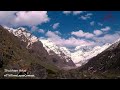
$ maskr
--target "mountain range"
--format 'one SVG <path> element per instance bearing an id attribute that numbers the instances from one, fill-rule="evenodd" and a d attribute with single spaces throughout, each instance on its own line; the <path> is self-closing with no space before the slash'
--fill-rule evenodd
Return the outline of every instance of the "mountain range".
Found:
<path id="1" fill-rule="evenodd" d="M 71 78 L 75 79 L 90 78 L 115 78 L 119 76 L 120 74 L 120 67 L 119 69 L 120 63 L 120 56 L 119 58 L 120 50 L 120 40 L 117 40 L 115 43 L 111 44 L 106 44 L 102 46 L 88 47 L 82 46 L 77 46 L 72 52 L 65 47 L 57 46 L 55 43 L 48 39 L 37 38 L 37 37 L 33 35 L 24 28 L 22 27 L 15 29 L 4 26 L 0 26 L 0 78 L 3 78 L 5 68 L 17 69 L 21 68 L 26 69 L 31 73 L 35 75 L 37 79 L 54 78 Z M 102 72 L 104 74 L 98 74 Z M 117 71 L 117 76 L 115 76 L 115 75 Z M 112 73 L 112 77 L 111 75 L 110 73 Z"/>
<path id="2" fill-rule="evenodd" d="M 76 66 L 78 66 L 78 67 L 85 63 L 91 58 L 95 56 L 103 51 L 110 46 L 110 44 L 106 44 L 102 46 L 89 47 L 85 46 L 77 46 L 72 52 L 65 47 L 57 46 L 55 43 L 48 39 L 36 38 L 38 37 L 34 36 L 24 28 L 22 27 L 15 29 L 4 26 L 4 28 L 8 30 L 9 32 L 14 34 L 16 36 L 21 39 L 21 41 L 27 42 L 27 46 L 26 46 L 27 48 L 35 42 L 40 42 L 42 43 L 44 48 L 46 49 L 49 54 L 49 55 L 53 55 L 56 54 L 61 58 L 66 60 L 67 62 L 72 60 L 74 64 L 75 62 Z"/>

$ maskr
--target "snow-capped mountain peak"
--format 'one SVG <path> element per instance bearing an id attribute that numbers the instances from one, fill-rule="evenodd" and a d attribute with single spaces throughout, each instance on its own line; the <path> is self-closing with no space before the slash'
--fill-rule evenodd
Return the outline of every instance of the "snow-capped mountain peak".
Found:
<path id="1" fill-rule="evenodd" d="M 38 38 L 35 36 L 34 36 L 24 28 L 22 27 L 17 28 L 17 29 L 10 28 L 6 26 L 3 27 L 9 31 L 9 32 L 14 34 L 16 36 L 22 39 L 20 40 L 28 43 L 27 47 L 33 44 L 33 43 L 38 41 Z"/>
<path id="2" fill-rule="evenodd" d="M 49 40 L 45 39 L 39 39 L 43 44 L 43 46 L 47 51 L 50 55 L 54 54 L 54 53 L 61 57 L 61 58 L 65 58 L 67 62 L 72 59 L 70 58 L 71 56 L 70 51 L 65 47 L 60 47 L 56 45 L 56 44 Z"/>
<path id="3" fill-rule="evenodd" d="M 83 50 L 79 49 L 79 50 L 73 53 L 71 53 L 71 57 L 74 62 L 77 66 L 80 66 L 88 62 L 88 60 L 97 55 L 109 47 L 111 44 L 106 44 L 102 46 L 96 46 L 92 48 L 93 49 L 86 47 L 89 49 L 87 50 Z"/>

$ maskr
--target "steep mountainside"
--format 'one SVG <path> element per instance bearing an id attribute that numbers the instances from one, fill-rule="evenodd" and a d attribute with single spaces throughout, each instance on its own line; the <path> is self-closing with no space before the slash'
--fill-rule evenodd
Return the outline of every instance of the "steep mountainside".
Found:
<path id="1" fill-rule="evenodd" d="M 120 77 L 120 39 L 118 40 L 114 43 L 108 48 L 104 51 L 95 57 L 94 57 L 88 61 L 88 63 L 84 65 L 80 68 L 80 71 L 86 71 L 84 70 L 94 73 L 99 73 L 105 75 L 107 76 L 105 77 L 113 77 L 111 78 L 116 77 Z"/>
<path id="2" fill-rule="evenodd" d="M 73 60 L 69 60 L 68 62 L 67 58 L 61 58 L 61 56 L 59 56 L 59 55 L 55 53 L 51 55 L 52 54 L 48 54 L 48 53 L 43 46 L 43 45 L 39 39 L 35 36 L 34 36 L 24 28 L 21 27 L 17 29 L 9 28 L 5 26 L 3 27 L 8 30 L 8 31 L 16 36 L 22 41 L 26 43 L 25 46 L 29 51 L 29 52 L 34 54 L 37 58 L 43 60 L 41 61 L 48 60 L 46 61 L 54 64 L 58 67 L 61 68 L 67 68 L 68 66 L 73 67 L 75 67 L 75 64 L 71 61 Z"/>
<path id="3" fill-rule="evenodd" d="M 31 74 L 36 76 L 33 78 L 38 79 L 71 79 L 80 78 L 78 72 L 72 72 L 61 70 L 52 63 L 47 60 L 47 58 L 45 59 L 42 55 L 42 54 L 40 56 L 36 55 L 37 53 L 43 53 L 39 51 L 40 48 L 38 50 L 38 51 L 35 51 L 36 53 L 33 51 L 37 49 L 37 47 L 37 45 L 32 45 L 32 47 L 36 48 L 36 49 L 28 49 L 26 47 L 27 44 L 19 39 L 19 38 L 8 32 L 8 30 L 4 29 L 1 25 L 0 28 L 0 79 L 5 79 L 8 77 L 4 77 L 5 73 L 4 71 L 5 69 L 12 70 L 18 70 L 20 69 L 27 70 L 27 74 Z M 10 77 L 8 78 L 17 79 L 21 79 L 20 77 L 18 78 L 14 77 Z M 40 42 L 38 43 L 33 43 L 36 44 L 40 44 Z M 29 78 L 29 79 L 33 79 L 31 78 Z M 42 50 L 42 47 L 41 48 Z"/>
<path id="4" fill-rule="evenodd" d="M 56 66 L 56 65 L 51 62 L 48 61 L 50 60 L 44 59 L 43 58 L 45 57 L 41 55 L 43 54 L 39 55 L 41 56 L 35 55 L 37 53 L 42 53 L 42 50 L 41 52 L 39 51 L 40 47 L 37 52 L 36 50 L 34 54 L 34 51 L 36 49 L 31 50 L 33 49 L 28 49 L 25 47 L 26 43 L 22 41 L 17 37 L 10 33 L 5 29 L 1 26 L 0 27 L 0 78 L 5 78 L 4 75 L 5 74 L 4 69 L 16 69 L 14 70 L 24 69 L 28 71 L 28 73 L 35 75 L 35 78 L 39 79 L 52 78 L 52 77 L 57 78 L 57 77 L 60 78 L 59 73 L 63 71 L 61 70 L 57 67 Z M 37 49 L 36 45 L 32 45 L 33 47 Z M 41 46 L 41 48 L 47 54 L 47 53 Z M 33 43 L 36 44 L 40 44 L 40 42 L 38 43 Z"/>

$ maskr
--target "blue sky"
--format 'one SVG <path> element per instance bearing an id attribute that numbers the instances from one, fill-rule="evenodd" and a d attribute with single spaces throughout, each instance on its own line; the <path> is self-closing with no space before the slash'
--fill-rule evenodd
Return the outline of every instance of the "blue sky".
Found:
<path id="1" fill-rule="evenodd" d="M 79 45 L 89 46 L 90 45 L 102 45 L 106 43 L 112 43 L 117 39 L 120 37 L 119 35 L 120 31 L 120 11 L 28 11 L 30 12 L 24 11 L 0 11 L 0 24 L 15 28 L 20 27 L 24 27 L 28 29 L 31 33 L 38 37 L 42 37 L 46 39 L 50 39 L 51 40 L 58 45 L 68 47 L 75 47 Z"/>
<path id="2" fill-rule="evenodd" d="M 53 31 L 57 30 L 58 31 L 64 35 L 64 34 L 68 34 L 73 31 L 77 31 L 81 29 L 82 30 L 85 32 L 93 32 L 93 30 L 98 29 L 98 30 L 102 28 L 106 28 L 104 27 L 108 26 L 112 29 L 107 33 L 114 33 L 115 31 L 119 31 L 120 23 L 120 18 L 119 20 L 120 12 L 116 11 L 87 11 L 83 13 L 75 15 L 74 15 L 71 13 L 66 15 L 65 13 L 64 15 L 62 11 L 48 11 L 48 15 L 50 19 L 50 22 L 42 24 L 43 25 L 38 25 L 38 27 L 44 29 L 46 31 L 50 30 Z M 81 19 L 80 17 L 85 15 L 89 13 L 93 14 L 90 16 L 91 17 L 85 20 Z M 57 29 L 53 29 L 52 27 L 55 23 L 59 23 L 59 27 Z M 94 22 L 94 25 L 91 25 L 90 22 Z M 102 26 L 97 23 L 103 24 Z"/>

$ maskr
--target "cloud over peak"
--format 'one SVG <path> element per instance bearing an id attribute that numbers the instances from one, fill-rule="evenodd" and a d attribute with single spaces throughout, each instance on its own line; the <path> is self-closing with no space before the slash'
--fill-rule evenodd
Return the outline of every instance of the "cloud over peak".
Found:
<path id="1" fill-rule="evenodd" d="M 51 40 L 56 44 L 60 46 L 69 47 L 67 48 L 71 47 L 75 47 L 81 45 L 87 46 L 95 44 L 93 43 L 95 42 L 85 40 L 83 39 L 76 38 L 72 36 L 68 38 L 67 39 L 63 38 L 56 33 L 57 32 L 48 31 L 46 34 L 47 37 L 49 37 L 47 38 Z"/>
<path id="2" fill-rule="evenodd" d="M 102 33 L 103 35 L 103 32 L 99 30 L 94 30 L 94 32 L 93 33 L 97 36 L 101 35 Z"/>
<path id="3" fill-rule="evenodd" d="M 94 35 L 91 33 L 87 32 L 83 32 L 83 30 L 78 30 L 80 31 L 75 31 L 71 32 L 71 35 L 74 35 L 78 37 L 79 37 L 92 38 Z"/>

